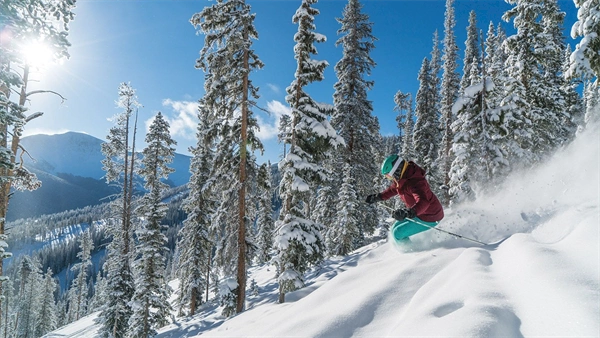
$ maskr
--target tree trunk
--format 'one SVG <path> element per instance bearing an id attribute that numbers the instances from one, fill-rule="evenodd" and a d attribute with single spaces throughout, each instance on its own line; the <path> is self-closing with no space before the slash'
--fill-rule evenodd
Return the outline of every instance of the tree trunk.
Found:
<path id="1" fill-rule="evenodd" d="M 12 169 L 9 168 L 0 170 L 0 176 L 5 178 L 0 188 L 0 236 L 5 234 L 5 225 L 8 208 L 11 184 L 13 175 L 14 173 Z M 16 161 L 16 153 L 20 139 L 21 130 L 16 127 L 14 131 L 11 146 L 11 152 L 10 163 L 14 165 Z M 26 94 L 29 72 L 29 66 L 25 65 L 23 73 L 23 82 L 19 99 L 19 105 L 22 106 L 26 103 Z M 0 147 L 7 148 L 8 125 L 2 125 L 0 133 Z M 10 97 L 10 88 L 6 87 L 0 88 L 7 99 Z M 3 276 L 3 257 L 0 257 L 0 276 Z M 0 285 L 0 295 L 2 294 L 3 290 L 2 282 Z M 0 318 L 2 317 L 1 308 L 1 298 L 0 301 Z M 4 325 L 8 325 L 7 321 Z"/>
<path id="2" fill-rule="evenodd" d="M 245 49 L 243 58 L 245 73 L 243 79 L 243 92 L 241 114 L 241 134 L 240 157 L 240 172 L 239 209 L 238 249 L 237 276 L 237 281 L 238 285 L 237 294 L 236 312 L 239 313 L 244 310 L 246 282 L 246 233 L 245 220 L 246 174 L 247 150 L 248 109 L 248 95 L 249 85 L 248 81 L 249 73 L 249 59 L 248 51 Z M 248 39 L 247 31 L 244 31 L 244 42 Z"/>
<path id="3" fill-rule="evenodd" d="M 197 287 L 193 287 L 191 291 L 190 302 L 190 316 L 191 316 L 195 315 L 196 307 L 197 292 L 198 288 Z"/>

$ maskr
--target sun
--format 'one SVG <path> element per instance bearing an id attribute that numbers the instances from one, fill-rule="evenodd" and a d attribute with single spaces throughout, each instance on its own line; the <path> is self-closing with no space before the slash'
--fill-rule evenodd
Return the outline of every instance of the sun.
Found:
<path id="1" fill-rule="evenodd" d="M 21 52 L 23 56 L 25 61 L 29 66 L 36 67 L 42 67 L 49 64 L 53 61 L 53 53 L 51 49 L 48 45 L 43 42 L 39 41 L 32 41 L 25 44 L 21 47 Z"/>

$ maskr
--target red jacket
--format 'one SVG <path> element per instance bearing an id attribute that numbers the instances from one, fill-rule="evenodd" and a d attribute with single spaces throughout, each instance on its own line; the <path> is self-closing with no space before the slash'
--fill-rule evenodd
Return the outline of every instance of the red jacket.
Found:
<path id="1" fill-rule="evenodd" d="M 407 207 L 413 209 L 419 219 L 428 222 L 440 221 L 444 217 L 443 208 L 439 200 L 431 190 L 429 185 L 425 178 L 425 171 L 413 162 L 411 161 L 401 179 L 393 182 L 391 186 L 384 191 L 380 193 L 380 197 L 384 200 L 390 199 L 396 194 L 403 200 Z"/>

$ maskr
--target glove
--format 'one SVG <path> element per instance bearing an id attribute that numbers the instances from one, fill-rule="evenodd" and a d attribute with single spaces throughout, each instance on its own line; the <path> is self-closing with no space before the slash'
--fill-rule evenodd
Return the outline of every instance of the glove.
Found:
<path id="1" fill-rule="evenodd" d="M 379 194 L 373 194 L 366 197 L 366 203 L 372 204 L 373 203 L 378 202 L 383 200 L 380 196 Z"/>
<path id="2" fill-rule="evenodd" d="M 415 211 L 412 209 L 398 209 L 393 212 L 392 215 L 393 218 L 399 221 L 403 221 L 406 218 L 414 218 L 416 215 Z"/>

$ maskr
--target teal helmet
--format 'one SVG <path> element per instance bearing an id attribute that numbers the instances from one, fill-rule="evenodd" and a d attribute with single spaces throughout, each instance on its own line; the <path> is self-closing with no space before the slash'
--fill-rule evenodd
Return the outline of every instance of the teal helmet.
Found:
<path id="1" fill-rule="evenodd" d="M 386 158 L 383 162 L 381 168 L 381 174 L 385 176 L 386 175 L 393 175 L 398 166 L 401 161 L 401 160 L 398 155 L 391 155 Z"/>

